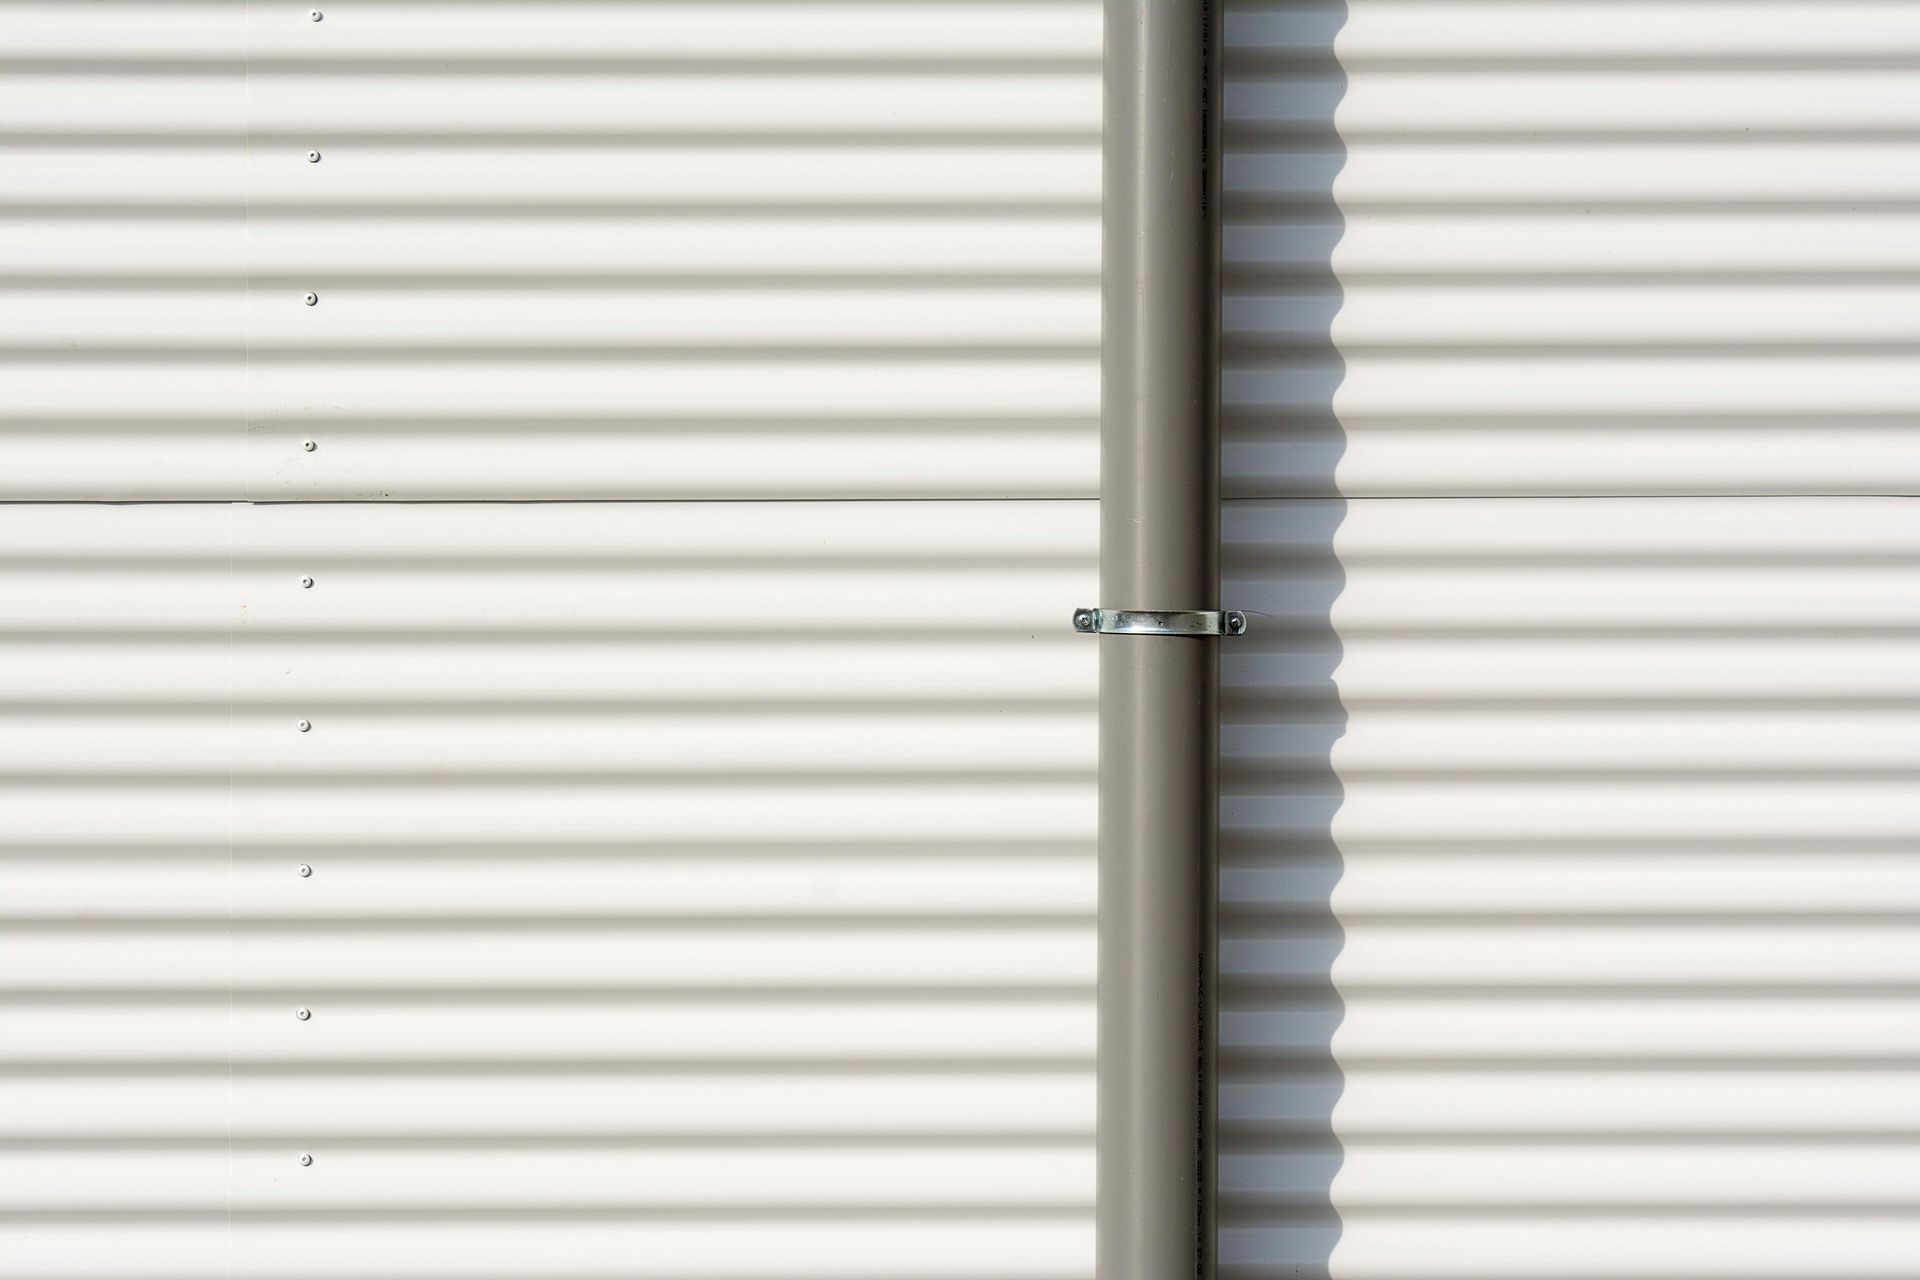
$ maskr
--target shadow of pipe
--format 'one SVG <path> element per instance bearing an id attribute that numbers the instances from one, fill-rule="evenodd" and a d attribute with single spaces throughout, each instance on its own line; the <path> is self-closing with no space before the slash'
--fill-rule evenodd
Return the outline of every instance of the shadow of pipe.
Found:
<path id="1" fill-rule="evenodd" d="M 1333 398 L 1345 375 L 1333 329 L 1343 298 L 1333 258 L 1345 227 L 1333 191 L 1346 156 L 1334 119 L 1348 82 L 1333 50 L 1347 7 L 1335 3 L 1229 3 L 1227 15 L 1222 321 L 1223 600 L 1254 615 L 1250 637 L 1222 646 L 1217 1273 L 1225 1280 L 1330 1276 L 1342 1229 L 1333 1189 L 1344 1157 L 1334 1118 L 1344 1085 L 1333 1042 L 1345 1012 L 1333 971 L 1345 939 L 1332 899 L 1344 867 L 1334 825 L 1344 795 L 1332 754 L 1348 723 L 1337 684 L 1342 648 L 1333 613 L 1346 581 L 1333 542 L 1346 513 L 1335 473 L 1345 445 Z M 1284 201 L 1234 181 L 1241 166 L 1273 172 L 1276 159 L 1289 171 Z"/>

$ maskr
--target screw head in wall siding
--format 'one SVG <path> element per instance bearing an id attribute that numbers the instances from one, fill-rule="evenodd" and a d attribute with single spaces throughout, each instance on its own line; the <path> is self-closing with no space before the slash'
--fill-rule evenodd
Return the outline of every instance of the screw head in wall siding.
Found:
<path id="1" fill-rule="evenodd" d="M 311 589 L 315 584 L 315 579 L 310 576 L 303 576 L 300 580 L 300 584 L 303 589 Z"/>
<path id="2" fill-rule="evenodd" d="M 312 726 L 311 720 L 302 719 L 297 722 L 297 730 L 302 733 L 310 732 Z"/>
<path id="3" fill-rule="evenodd" d="M 310 453 L 317 450 L 317 442 L 310 439 L 303 441 L 302 446 L 303 450 Z"/>
<path id="4" fill-rule="evenodd" d="M 304 296 L 305 305 L 310 307 L 316 306 L 319 300 L 319 295 L 315 292 L 309 291 Z"/>
<path id="5" fill-rule="evenodd" d="M 316 9 L 312 9 L 309 15 L 311 21 L 317 23 L 322 21 L 324 17 L 323 11 Z"/>
<path id="6" fill-rule="evenodd" d="M 297 1010 L 295 1016 L 300 1021 L 308 1021 L 312 1017 L 311 1012 L 308 1008 L 302 1007 Z"/>
<path id="7" fill-rule="evenodd" d="M 307 151 L 307 159 L 309 163 L 318 163 L 322 158 L 322 153 L 316 149 Z"/>
<path id="8" fill-rule="evenodd" d="M 298 875 L 303 878 L 311 877 L 313 873 L 313 868 L 308 864 L 299 864 L 298 871 Z"/>
<path id="9" fill-rule="evenodd" d="M 313 1155 L 304 1153 L 299 1156 L 299 1162 L 301 1166 L 305 1167 L 313 1165 Z"/>

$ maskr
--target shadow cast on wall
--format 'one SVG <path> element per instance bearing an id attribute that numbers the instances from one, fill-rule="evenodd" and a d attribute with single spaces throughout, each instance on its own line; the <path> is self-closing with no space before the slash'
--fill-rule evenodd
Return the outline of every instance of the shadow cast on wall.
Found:
<path id="1" fill-rule="evenodd" d="M 1343 795 L 1332 755 L 1348 721 L 1336 679 L 1343 652 L 1332 611 L 1346 581 L 1333 543 L 1346 511 L 1334 474 L 1345 445 L 1333 398 L 1345 374 L 1332 329 L 1343 298 L 1332 258 L 1346 227 L 1332 190 L 1346 154 L 1334 121 L 1348 82 L 1333 49 L 1347 9 L 1337 3 L 1228 3 L 1226 29 L 1222 368 L 1224 603 L 1254 614 L 1253 634 L 1223 647 L 1217 1271 L 1226 1280 L 1329 1276 L 1343 1228 L 1332 1191 L 1344 1155 L 1333 1120 L 1344 1082 L 1332 1045 L 1345 1011 L 1332 971 L 1345 939 L 1332 902 L 1344 866 L 1333 826 Z"/>

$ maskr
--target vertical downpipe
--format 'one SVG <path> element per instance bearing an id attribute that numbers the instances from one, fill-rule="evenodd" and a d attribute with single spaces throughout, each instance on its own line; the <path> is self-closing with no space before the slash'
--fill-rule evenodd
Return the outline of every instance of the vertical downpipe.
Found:
<path id="1" fill-rule="evenodd" d="M 1217 644 L 1216 638 L 1102 635 L 1100 645 L 1099 955 L 1097 1273 L 1100 1280 L 1184 1280 L 1212 1273 L 1212 1007 L 1217 773 Z M 1218 432 L 1216 394 L 1219 13 L 1210 0 L 1105 0 L 1101 606 L 1110 609 L 1215 610 L 1219 593 Z"/>

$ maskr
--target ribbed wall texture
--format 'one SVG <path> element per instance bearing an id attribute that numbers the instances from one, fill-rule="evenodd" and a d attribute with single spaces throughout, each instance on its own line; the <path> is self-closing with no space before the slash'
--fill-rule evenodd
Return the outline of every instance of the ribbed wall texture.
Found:
<path id="1" fill-rule="evenodd" d="M 1920 488 L 1919 386 L 1910 357 L 1920 330 L 1920 175 L 1912 138 L 1920 97 L 1909 63 L 1920 54 L 1920 7 L 1894 0 L 1799 4 L 1762 0 L 1306 0 L 1230 6 L 1226 363 L 1229 489 L 1240 496 L 1311 494 L 1886 493 Z"/>
<path id="2" fill-rule="evenodd" d="M 1096 586 L 1100 131 L 1099 4 L 345 0 L 293 3 L 0 1 L 0 1273 L 8 1277 L 785 1280 L 1084 1280 L 1092 1272 L 1096 646 L 1066 624 Z"/>
<path id="3" fill-rule="evenodd" d="M 1920 481 L 1914 348 L 1919 9 L 1904 3 L 1353 2 L 1235 5 L 1229 9 L 1225 361 L 1228 603 L 1254 613 L 1253 635 L 1224 649 L 1222 1263 L 1229 1279 L 1491 1280 L 1908 1276 L 1920 1252 L 1920 934 L 1918 930 L 1920 511 L 1909 497 Z"/>
<path id="4" fill-rule="evenodd" d="M 1092 598 L 1095 527 L 1089 499 L 1096 480 L 1099 40 L 1097 4 L 394 3 L 22 3 L 0 4 L 0 491 L 0 532 L 0 1262 L 8 1277 L 1085 1277 L 1091 1258 L 1093 647 L 1062 634 L 1060 606 Z M 1894 1277 L 1919 1253 L 1911 876 L 1916 520 L 1905 501 L 1831 496 L 1911 492 L 1914 60 L 1920 15 L 1903 3 L 1361 1 L 1230 6 L 1226 257 L 1227 601 L 1257 614 L 1225 659 L 1222 1260 L 1230 1278 Z M 227 505 L 250 499 L 466 499 L 452 505 Z M 965 504 L 689 500 L 976 497 Z M 493 498 L 675 500 L 510 506 Z"/>
<path id="5" fill-rule="evenodd" d="M 0 5 L 1 267 L 0 498 L 564 498 L 799 496 L 1092 496 L 1097 485 L 1101 33 L 1098 3 L 871 3 L 363 0 L 320 6 L 265 0 L 24 0 Z"/>
<path id="6" fill-rule="evenodd" d="M 9 1276 L 1083 1276 L 1091 1245 L 1094 667 L 1056 606 L 1093 590 L 1097 520 L 1082 503 L 0 506 L 0 1069 L 0 1257 Z"/>

